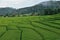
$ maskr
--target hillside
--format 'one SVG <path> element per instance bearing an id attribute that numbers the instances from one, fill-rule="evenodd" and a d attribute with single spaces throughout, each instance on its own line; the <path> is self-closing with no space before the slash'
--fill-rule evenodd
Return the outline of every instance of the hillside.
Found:
<path id="1" fill-rule="evenodd" d="M 13 15 L 13 13 L 16 13 L 16 9 L 8 7 L 4 8 L 0 8 L 0 16 L 5 15 L 3 16 L 8 15 Z"/>
<path id="2" fill-rule="evenodd" d="M 0 17 L 0 40 L 60 40 L 60 14 L 56 14 L 56 15 L 42 16 L 36 16 L 22 17 L 5 17 L 7 18 L 3 17 Z"/>
<path id="3" fill-rule="evenodd" d="M 41 12 L 44 12 L 44 9 L 52 8 L 50 9 L 54 8 L 52 9 L 57 8 L 59 8 L 60 10 L 60 1 L 53 1 L 53 3 L 52 3 L 49 1 L 44 1 L 46 2 L 42 2 L 40 3 L 35 5 L 35 6 L 23 8 L 22 9 L 18 9 L 18 12 L 21 13 L 28 13 L 26 14 L 31 13 L 36 13 L 34 12 L 38 13 L 42 14 L 40 13 L 44 14 Z"/>
<path id="4" fill-rule="evenodd" d="M 3 14 L 3 16 L 6 15 L 10 16 L 8 15 L 16 15 L 20 14 L 18 15 L 23 14 L 21 15 L 26 14 L 35 14 L 36 12 L 36 15 L 45 15 L 45 11 L 47 15 L 48 14 L 48 10 L 47 13 L 45 10 L 50 8 L 49 12 L 53 12 L 52 11 L 52 7 L 54 10 L 53 11 L 56 12 L 57 11 L 59 14 L 60 12 L 60 1 L 53 1 L 52 3 L 49 1 L 44 1 L 46 2 L 42 2 L 33 6 L 24 8 L 16 9 L 7 7 L 5 8 L 0 8 L 0 13 L 1 17 Z M 59 10 L 59 12 L 57 10 L 58 8 Z M 53 14 L 55 13 L 50 13 Z"/>

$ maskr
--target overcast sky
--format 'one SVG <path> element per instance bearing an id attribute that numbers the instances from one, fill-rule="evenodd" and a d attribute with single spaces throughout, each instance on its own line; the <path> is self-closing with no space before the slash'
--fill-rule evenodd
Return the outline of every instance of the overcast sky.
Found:
<path id="1" fill-rule="evenodd" d="M 10 7 L 17 8 L 21 8 L 31 6 L 39 3 L 45 1 L 48 1 L 46 0 L 0 0 L 0 7 Z"/>

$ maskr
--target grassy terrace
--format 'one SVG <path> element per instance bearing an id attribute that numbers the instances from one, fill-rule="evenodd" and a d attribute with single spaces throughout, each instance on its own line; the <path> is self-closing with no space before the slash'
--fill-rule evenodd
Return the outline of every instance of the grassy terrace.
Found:
<path id="1" fill-rule="evenodd" d="M 56 14 L 56 15 L 42 16 L 36 16 L 22 17 L 0 17 L 0 40 L 60 40 L 60 14 Z"/>

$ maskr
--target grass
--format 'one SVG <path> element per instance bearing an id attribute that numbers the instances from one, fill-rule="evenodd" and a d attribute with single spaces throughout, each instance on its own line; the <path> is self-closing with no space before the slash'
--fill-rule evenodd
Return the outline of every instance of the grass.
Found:
<path id="1" fill-rule="evenodd" d="M 60 40 L 60 14 L 55 15 L 43 16 L 36 16 L 22 17 L 0 17 L 0 40 Z"/>

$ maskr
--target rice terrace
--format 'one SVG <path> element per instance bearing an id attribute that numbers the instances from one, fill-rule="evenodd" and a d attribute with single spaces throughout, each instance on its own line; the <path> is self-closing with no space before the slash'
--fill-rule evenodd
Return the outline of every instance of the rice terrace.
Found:
<path id="1" fill-rule="evenodd" d="M 59 17 L 60 13 L 59 15 L 57 14 L 58 15 L 46 16 L 36 16 L 22 17 L 9 17 L 3 18 L 5 17 L 0 17 L 0 40 L 60 40 L 60 15 Z"/>
<path id="2" fill-rule="evenodd" d="M 39 1 L 41 0 L 30 0 L 32 1 L 23 0 L 25 1 L 21 0 L 9 0 L 11 1 L 5 0 L 6 1 L 3 0 L 1 1 L 0 2 L 0 40 L 60 40 L 60 1 L 58 0 L 51 0 L 45 1 L 47 0 L 41 1 L 43 0 Z M 30 4 L 33 6 L 28 6 L 25 4 L 29 3 L 27 4 L 30 5 Z M 33 5 L 31 4 L 34 4 L 35 3 L 37 4 Z M 37 3 L 35 2 L 39 2 Z"/>

